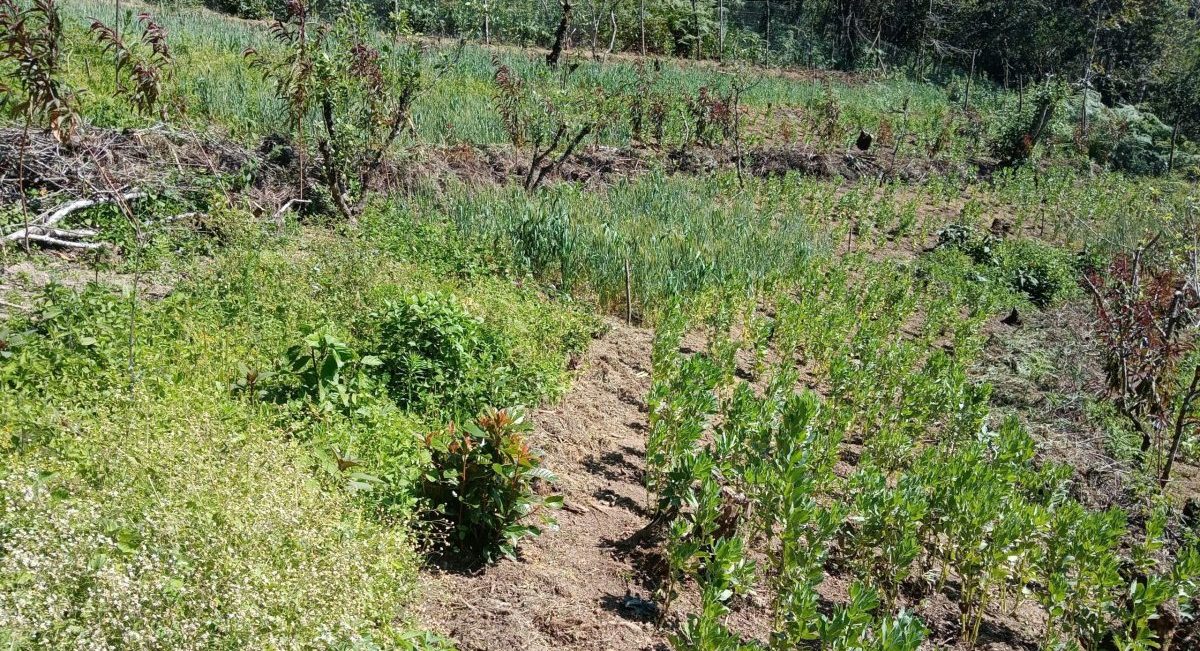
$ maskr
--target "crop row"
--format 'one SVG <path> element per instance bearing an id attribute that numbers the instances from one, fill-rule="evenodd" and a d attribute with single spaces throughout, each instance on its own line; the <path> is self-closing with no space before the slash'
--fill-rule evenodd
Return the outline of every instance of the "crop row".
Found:
<path id="1" fill-rule="evenodd" d="M 676 649 L 793 648 L 816 641 L 826 649 L 917 649 L 930 631 L 913 612 L 924 596 L 940 593 L 958 603 L 961 642 L 974 646 L 988 617 L 1032 610 L 1043 613 L 1042 648 L 1096 648 L 1106 641 L 1124 649 L 1150 649 L 1170 639 L 1171 627 L 1160 625 L 1198 594 L 1200 550 L 1169 535 L 1169 512 L 1164 506 L 1136 515 L 1117 509 L 1090 512 L 1072 497 L 1072 468 L 1039 458 L 1037 444 L 1014 418 L 996 423 L 989 413 L 989 388 L 970 379 L 967 368 L 981 347 L 980 325 L 991 311 L 988 301 L 962 283 L 891 264 L 866 267 L 854 259 L 806 274 L 797 285 L 757 300 L 713 300 L 694 322 L 675 313 L 662 322 L 655 345 L 646 479 L 656 513 L 665 521 L 669 573 L 660 594 L 668 610 L 685 582 L 695 582 L 701 596 L 699 608 L 675 614 L 683 621 L 674 640 Z M 769 603 L 772 627 L 769 639 L 751 639 L 726 626 L 731 609 L 745 608 L 756 591 Z M 825 604 L 819 588 L 829 572 L 850 573 L 852 588 L 839 603 Z M 680 353 L 684 334 L 697 328 L 708 334 L 705 352 Z"/>

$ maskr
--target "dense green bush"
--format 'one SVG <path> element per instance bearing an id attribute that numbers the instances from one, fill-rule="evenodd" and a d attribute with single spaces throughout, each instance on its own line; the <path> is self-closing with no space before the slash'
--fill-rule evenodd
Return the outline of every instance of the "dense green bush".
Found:
<path id="1" fill-rule="evenodd" d="M 1025 163 L 1034 153 L 1038 145 L 1050 133 L 1056 114 L 1066 113 L 1064 103 L 1068 94 L 1067 85 L 1057 81 L 1047 81 L 1028 90 L 1028 99 L 1015 105 L 1006 105 L 991 121 L 991 127 L 988 139 L 992 154 L 1005 166 L 1017 166 Z"/>
<path id="2" fill-rule="evenodd" d="M 284 12 L 284 2 L 280 0 L 205 0 L 204 5 L 211 9 L 243 18 L 252 19 L 262 19 L 282 16 Z"/>
<path id="3" fill-rule="evenodd" d="M 1065 251 L 1036 240 L 1022 239 L 1005 241 L 999 252 L 999 266 L 1006 282 L 1016 291 L 1024 295 L 1037 306 L 1045 307 L 1054 303 L 1077 286 L 1076 271 L 1073 258 Z"/>
<path id="4" fill-rule="evenodd" d="M 996 250 L 1001 241 L 989 233 L 981 233 L 970 225 L 959 223 L 954 223 L 939 231 L 939 246 L 945 246 L 955 248 L 966 254 L 977 264 L 989 265 L 994 263 L 996 258 Z"/>
<path id="5" fill-rule="evenodd" d="M 1055 302 L 1076 286 L 1077 262 L 1068 252 L 1036 240 L 1020 238 L 1004 239 L 964 224 L 953 224 L 939 231 L 939 248 L 961 251 L 979 268 L 974 271 L 978 280 L 999 281 L 1037 306 L 1043 308 Z"/>
<path id="6" fill-rule="evenodd" d="M 487 307 L 492 315 L 487 321 L 470 312 L 453 294 L 428 292 L 391 301 L 380 316 L 378 356 L 386 375 L 390 398 L 402 408 L 444 417 L 469 417 L 489 406 L 512 404 L 535 404 L 560 393 L 566 387 L 565 354 L 573 353 L 584 348 L 588 327 L 582 319 L 570 318 L 558 323 L 540 309 L 529 312 L 523 319 L 517 311 L 526 306 L 516 302 Z M 507 309 L 511 314 L 498 312 Z"/>
<path id="7" fill-rule="evenodd" d="M 491 403 L 495 393 L 487 384 L 503 382 L 504 376 L 501 366 L 509 355 L 507 342 L 502 336 L 486 328 L 482 320 L 470 314 L 452 294 L 423 293 L 391 303 L 383 318 L 380 354 L 384 371 L 389 374 L 390 396 L 403 408 L 424 408 L 434 412 L 469 413 Z"/>
<path id="8" fill-rule="evenodd" d="M 486 409 L 475 422 L 459 426 L 452 425 L 427 435 L 426 444 L 433 464 L 425 478 L 423 492 L 433 517 L 447 523 L 447 542 L 454 549 L 470 556 L 472 560 L 489 561 L 499 556 L 514 557 L 518 543 L 523 539 L 539 535 L 543 527 L 555 523 L 545 510 L 561 507 L 562 496 L 541 496 L 536 490 L 539 483 L 554 483 L 555 476 L 541 465 L 540 453 L 530 447 L 526 434 L 532 427 L 519 406 L 508 409 Z"/>

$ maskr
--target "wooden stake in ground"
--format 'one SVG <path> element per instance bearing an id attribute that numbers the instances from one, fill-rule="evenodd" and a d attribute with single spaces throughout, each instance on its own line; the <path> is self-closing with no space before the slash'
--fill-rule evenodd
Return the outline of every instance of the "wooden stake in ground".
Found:
<path id="1" fill-rule="evenodd" d="M 624 261 L 625 284 L 626 306 L 626 325 L 632 325 L 632 304 L 631 281 L 630 261 L 627 255 Z"/>
<path id="2" fill-rule="evenodd" d="M 645 7 L 645 0 L 641 0 L 639 8 L 639 21 L 640 43 L 640 52 L 642 56 L 646 56 L 645 24 L 645 16 L 646 12 Z"/>

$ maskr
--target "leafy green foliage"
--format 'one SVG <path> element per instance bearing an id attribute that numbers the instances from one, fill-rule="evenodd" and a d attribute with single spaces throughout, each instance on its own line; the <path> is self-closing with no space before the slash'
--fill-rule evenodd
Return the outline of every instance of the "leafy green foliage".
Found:
<path id="1" fill-rule="evenodd" d="M 121 386 L 105 386 L 102 374 L 119 368 L 128 358 L 127 342 L 129 323 L 128 305 L 109 288 L 90 284 L 78 293 L 60 285 L 49 285 L 44 289 L 34 312 L 21 319 L 14 319 L 3 326 L 5 333 L 3 351 L 0 355 L 0 387 L 15 396 L 35 396 L 44 392 L 101 390 L 112 395 L 121 392 Z"/>
<path id="2" fill-rule="evenodd" d="M 116 58 L 117 94 L 125 98 L 138 113 L 149 114 L 158 106 L 166 79 L 171 73 L 172 58 L 167 38 L 167 31 L 146 12 L 138 15 L 138 23 L 143 27 L 139 41 L 126 41 L 120 29 L 109 26 L 98 20 L 93 20 L 90 30 L 105 52 Z M 165 116 L 165 110 L 160 114 Z"/>
<path id="3" fill-rule="evenodd" d="M 725 369 L 728 345 L 749 354 L 763 344 L 752 327 L 732 337 L 730 311 L 759 309 L 759 303 L 732 300 L 707 312 L 708 348 L 688 355 L 678 351 L 687 323 L 676 310 L 666 316 L 653 351 L 654 381 L 648 397 L 647 484 L 669 526 L 667 537 L 668 584 L 661 594 L 667 609 L 678 603 L 679 585 L 689 580 L 699 585 L 701 604 L 687 613 L 673 643 L 677 649 L 758 648 L 725 625 L 734 600 L 752 591 L 767 590 L 772 608 L 772 648 L 791 648 L 817 641 L 829 649 L 917 649 L 928 633 L 923 623 L 908 613 L 902 587 L 917 575 L 958 602 L 960 638 L 969 646 L 977 643 L 989 614 L 1033 601 L 1049 613 L 1043 641 L 1047 648 L 1099 645 L 1107 632 L 1118 630 L 1129 648 L 1147 648 L 1170 634 L 1145 623 L 1193 598 L 1195 561 L 1188 546 L 1163 563 L 1165 510 L 1150 519 L 1144 543 L 1127 555 L 1128 519 L 1120 508 L 1094 513 L 1069 496 L 1070 468 L 1038 463 L 1035 441 L 1015 418 L 991 430 L 988 387 L 976 385 L 965 370 L 979 350 L 978 330 L 987 316 L 962 316 L 980 301 L 961 269 L 942 276 L 925 269 L 868 265 L 854 259 L 813 271 L 765 302 L 777 306 L 771 336 L 786 354 L 767 371 L 767 385 L 758 390 Z M 973 231 L 951 229 L 942 236 L 995 267 L 1030 256 L 997 239 L 996 250 L 976 243 Z M 847 600 L 822 613 L 817 591 L 832 563 L 849 571 L 854 580 Z M 828 389 L 824 399 L 796 388 L 798 362 Z M 848 442 L 861 446 L 856 468 L 834 473 Z M 760 576 L 747 551 L 757 544 L 771 566 Z M 904 325 L 920 309 L 925 321 L 917 332 L 904 333 Z M 954 356 L 935 347 L 943 337 L 953 338 Z"/>
<path id="4" fill-rule="evenodd" d="M 1070 254 L 1056 247 L 1030 239 L 1015 239 L 1005 242 L 999 251 L 999 268 L 1008 284 L 1016 291 L 1026 296 L 1031 302 L 1040 307 L 1046 307 L 1054 304 L 1078 289 L 1078 271 Z"/>
<path id="5" fill-rule="evenodd" d="M 359 407 L 371 394 L 374 384 L 369 371 L 382 365 L 380 358 L 370 355 L 360 356 L 345 342 L 326 330 L 315 330 L 304 335 L 302 341 L 290 347 L 276 363 L 273 371 L 264 374 L 245 369 L 235 381 L 233 388 L 279 402 L 299 401 L 319 413 L 343 412 L 348 413 Z"/>
<path id="6" fill-rule="evenodd" d="M 377 646 L 381 648 L 440 648 L 408 630 L 407 609 L 416 581 L 413 525 L 431 455 L 423 440 L 425 414 L 406 413 L 387 400 L 385 372 L 365 355 L 378 347 L 380 319 L 390 300 L 416 293 L 459 296 L 521 356 L 522 372 L 537 395 L 554 395 L 565 387 L 567 354 L 587 343 L 593 324 L 578 308 L 516 286 L 456 238 L 440 241 L 446 258 L 427 261 L 434 239 L 401 218 L 366 212 L 362 229 L 333 239 L 321 230 L 269 231 L 245 212 L 213 215 L 230 237 L 208 245 L 205 263 L 165 255 L 154 281 L 173 284 L 168 295 L 148 299 L 143 276 L 134 313 L 130 294 L 110 286 L 131 280 L 120 267 L 81 271 L 35 257 L 5 277 L 6 286 L 35 288 L 41 274 L 74 283 L 5 299 L 32 308 L 9 311 L 0 326 L 0 482 L 0 610 L 5 616 L 4 642 L 19 649 L 69 648 L 78 635 L 123 647 L 133 635 L 169 647 Z M 204 622 L 226 622 L 218 631 Z"/>
<path id="7" fill-rule="evenodd" d="M 502 556 L 514 558 L 521 540 L 540 535 L 546 527 L 555 525 L 548 511 L 562 506 L 562 496 L 543 495 L 542 487 L 554 484 L 555 476 L 541 464 L 539 451 L 532 449 L 526 435 L 532 426 L 519 406 L 506 409 L 487 409 L 475 421 L 459 426 L 453 424 L 427 435 L 426 440 L 432 463 L 425 476 L 422 492 L 434 517 L 448 521 L 447 543 L 456 551 L 467 554 L 473 560 L 490 561 Z"/>
<path id="8" fill-rule="evenodd" d="M 992 152 L 1005 166 L 1022 165 L 1034 155 L 1036 148 L 1048 134 L 1055 116 L 1067 92 L 1065 84 L 1051 80 L 1030 89 L 1028 101 L 1023 105 L 1009 106 L 996 122 L 990 138 Z"/>
<path id="9" fill-rule="evenodd" d="M 381 50 L 371 44 L 364 14 L 360 5 L 352 5 L 346 9 L 324 42 L 320 56 L 316 58 L 311 91 L 320 110 L 322 130 L 316 141 L 324 169 L 322 175 L 326 187 L 343 218 L 354 221 L 361 211 L 373 178 L 410 119 L 410 108 L 420 81 L 419 53 L 416 49 L 388 43 Z"/>
<path id="10" fill-rule="evenodd" d="M 391 397 L 401 406 L 447 415 L 469 414 L 489 405 L 502 404 L 518 399 L 536 397 L 539 387 L 511 366 L 511 342 L 472 314 L 453 296 L 427 293 L 396 301 L 386 308 L 382 319 L 379 355 L 388 378 Z"/>
<path id="11" fill-rule="evenodd" d="M 0 82 L 0 109 L 7 109 L 22 118 L 27 129 L 31 126 L 48 129 L 59 142 L 69 141 L 78 124 L 74 94 L 63 78 L 62 53 L 63 23 L 55 0 L 36 0 L 26 6 L 16 0 L 4 0 L 0 5 L 0 72 L 4 73 L 5 82 Z"/>
<path id="12" fill-rule="evenodd" d="M 982 270 L 981 274 L 994 278 L 1039 307 L 1045 308 L 1057 302 L 1077 288 L 1078 271 L 1071 256 L 1059 248 L 1032 239 L 1018 238 L 1003 239 L 992 234 L 978 231 L 970 226 L 959 223 L 950 225 L 939 232 L 939 246 L 957 249 L 968 255 Z"/>

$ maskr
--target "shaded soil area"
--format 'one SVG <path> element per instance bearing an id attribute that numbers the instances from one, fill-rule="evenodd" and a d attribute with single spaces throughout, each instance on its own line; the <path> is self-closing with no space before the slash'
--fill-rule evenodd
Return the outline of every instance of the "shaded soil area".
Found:
<path id="1" fill-rule="evenodd" d="M 973 177 L 980 165 L 957 164 L 947 161 L 850 150 L 839 152 L 821 152 L 803 145 L 757 147 L 740 153 L 732 146 L 697 146 L 682 150 L 665 150 L 643 146 L 617 147 L 594 145 L 579 150 L 546 178 L 553 182 L 578 182 L 589 188 L 598 188 L 654 170 L 672 174 L 700 174 L 737 169 L 740 159 L 743 174 L 758 177 L 781 177 L 791 173 L 825 179 L 854 181 L 864 179 L 918 183 L 939 175 Z M 426 148 L 416 155 L 405 173 L 397 169 L 391 176 L 401 185 L 410 186 L 432 179 L 442 183 L 452 179 L 474 184 L 502 185 L 525 176 L 529 165 L 528 156 L 509 147 L 460 145 L 441 148 Z"/>

